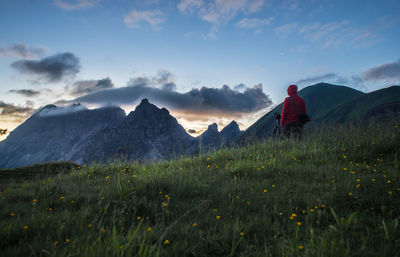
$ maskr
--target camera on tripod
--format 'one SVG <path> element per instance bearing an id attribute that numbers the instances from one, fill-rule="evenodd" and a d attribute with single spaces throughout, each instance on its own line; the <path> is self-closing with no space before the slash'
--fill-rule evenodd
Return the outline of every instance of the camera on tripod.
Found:
<path id="1" fill-rule="evenodd" d="M 278 137 L 280 137 L 281 131 L 281 123 L 280 125 L 281 114 L 277 112 L 275 112 L 274 117 L 276 121 L 276 125 L 273 133 L 273 137 L 276 135 L 274 134 L 278 134 Z"/>

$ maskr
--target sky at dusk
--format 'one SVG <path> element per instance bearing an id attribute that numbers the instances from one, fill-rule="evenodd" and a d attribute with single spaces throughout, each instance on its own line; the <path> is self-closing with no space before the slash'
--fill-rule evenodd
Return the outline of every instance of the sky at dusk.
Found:
<path id="1" fill-rule="evenodd" d="M 37 109 L 48 104 L 55 104 L 61 107 L 78 102 L 90 108 L 114 105 L 121 106 L 128 114 L 144 97 L 159 107 L 166 107 L 188 131 L 200 133 L 215 121 L 220 129 L 234 119 L 239 123 L 241 130 L 245 129 L 273 107 L 283 101 L 288 85 L 295 83 L 301 88 L 320 82 L 325 82 L 348 86 L 364 92 L 368 92 L 400 83 L 400 0 L 390 0 L 338 1 L 330 0 L 127 0 L 0 0 L 0 128 L 12 130 L 27 118 Z"/>

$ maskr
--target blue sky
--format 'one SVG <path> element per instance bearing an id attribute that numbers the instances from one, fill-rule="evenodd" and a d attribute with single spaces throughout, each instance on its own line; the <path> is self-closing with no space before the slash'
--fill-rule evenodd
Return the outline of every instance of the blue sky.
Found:
<path id="1" fill-rule="evenodd" d="M 352 87 L 365 92 L 400 83 L 400 32 L 399 19 L 400 1 L 383 0 L 379 1 L 277 0 L 133 0 L 44 0 L 32 1 L 0 0 L 0 76 L 1 80 L 0 115 L 0 127 L 11 130 L 28 117 L 33 110 L 49 103 L 68 104 L 78 100 L 92 109 L 107 104 L 120 105 L 129 113 L 144 96 L 160 107 L 167 107 L 185 128 L 201 131 L 214 121 L 223 126 L 235 118 L 243 129 L 250 125 L 270 108 L 285 98 L 287 85 L 297 83 L 300 88 L 323 81 Z"/>

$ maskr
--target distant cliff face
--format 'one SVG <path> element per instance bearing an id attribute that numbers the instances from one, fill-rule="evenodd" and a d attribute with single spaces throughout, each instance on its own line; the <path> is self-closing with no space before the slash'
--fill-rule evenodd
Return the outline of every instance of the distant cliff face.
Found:
<path id="1" fill-rule="evenodd" d="M 93 110 L 89 110 L 84 107 L 79 105 L 75 105 L 65 108 L 59 108 L 53 105 L 48 105 L 35 113 L 27 120 L 13 131 L 10 134 L 1 144 L 0 149 L 0 168 L 14 167 L 43 162 L 62 160 L 68 160 L 77 161 L 73 156 L 80 152 L 80 147 L 85 140 L 92 135 L 108 127 L 114 126 L 122 121 L 125 117 L 125 113 L 120 107 L 112 107 Z"/>
<path id="2" fill-rule="evenodd" d="M 115 158 L 120 158 L 134 160 L 148 160 L 167 159 L 177 157 L 183 154 L 189 154 L 197 152 L 198 142 L 194 138 L 187 134 L 184 128 L 178 123 L 176 119 L 169 114 L 169 111 L 164 108 L 160 109 L 155 106 L 144 99 L 136 109 L 127 116 L 118 126 L 111 128 L 107 128 L 94 135 L 90 138 L 90 142 L 85 145 L 81 154 L 84 162 L 89 162 L 95 160 L 101 160 L 106 161 Z"/>

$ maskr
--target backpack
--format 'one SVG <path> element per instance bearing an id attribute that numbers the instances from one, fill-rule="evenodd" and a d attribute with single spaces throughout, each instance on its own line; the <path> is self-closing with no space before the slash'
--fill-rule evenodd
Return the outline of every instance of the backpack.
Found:
<path id="1" fill-rule="evenodd" d="M 301 112 L 293 98 L 290 95 L 289 97 L 293 103 L 298 113 L 298 118 L 300 122 L 304 124 L 310 121 L 311 121 L 311 120 L 308 114 Z"/>

